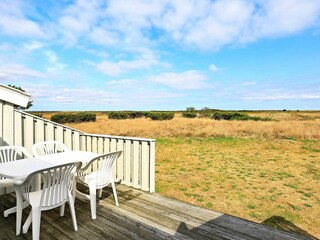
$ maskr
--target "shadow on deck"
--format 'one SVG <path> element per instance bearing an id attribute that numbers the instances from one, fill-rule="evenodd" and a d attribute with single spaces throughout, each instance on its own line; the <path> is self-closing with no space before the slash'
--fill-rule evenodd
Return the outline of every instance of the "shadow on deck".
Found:
<path id="1" fill-rule="evenodd" d="M 270 227 L 202 208 L 186 203 L 167 198 L 155 193 L 151 194 L 129 188 L 118 184 L 117 189 L 120 207 L 116 207 L 110 189 L 105 190 L 97 208 L 97 220 L 91 220 L 89 202 L 76 199 L 76 214 L 79 228 L 76 233 L 73 229 L 69 210 L 66 206 L 66 212 L 64 217 L 59 217 L 59 213 L 58 209 L 45 212 L 42 213 L 41 226 L 41 239 L 55 239 L 59 240 L 70 239 L 82 240 L 87 239 L 93 240 L 98 239 L 198 239 L 281 239 L 316 239 L 311 236 L 304 236 L 274 229 Z M 26 235 L 15 236 L 15 215 L 10 215 L 7 219 L 0 215 L 0 239 L 31 239 L 31 228 Z M 15 199 L 13 195 L 0 196 L 0 210 L 2 213 L 5 209 L 15 205 Z M 25 220 L 29 211 L 29 209 L 24 210 L 23 220 Z"/>

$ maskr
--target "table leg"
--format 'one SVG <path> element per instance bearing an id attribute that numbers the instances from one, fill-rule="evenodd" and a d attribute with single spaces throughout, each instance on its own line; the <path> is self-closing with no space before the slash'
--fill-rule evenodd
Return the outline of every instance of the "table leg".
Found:
<path id="1" fill-rule="evenodd" d="M 17 209 L 16 205 L 15 207 L 13 207 L 4 211 L 4 217 L 8 217 L 9 214 L 16 213 Z M 24 201 L 22 205 L 22 209 L 24 209 L 29 206 L 29 203 L 26 201 Z"/>
<path id="2" fill-rule="evenodd" d="M 21 231 L 22 212 L 23 202 L 23 197 L 21 193 L 15 187 L 16 195 L 16 207 L 17 205 L 16 212 L 16 235 L 20 235 Z"/>

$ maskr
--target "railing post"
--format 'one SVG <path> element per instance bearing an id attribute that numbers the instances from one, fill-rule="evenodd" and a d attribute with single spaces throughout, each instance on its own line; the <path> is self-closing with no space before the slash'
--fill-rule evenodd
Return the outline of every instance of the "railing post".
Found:
<path id="1" fill-rule="evenodd" d="M 149 165 L 150 171 L 149 169 L 150 175 L 149 182 L 149 192 L 151 193 L 155 192 L 155 141 L 151 141 L 149 147 L 150 147 L 149 156 Z"/>

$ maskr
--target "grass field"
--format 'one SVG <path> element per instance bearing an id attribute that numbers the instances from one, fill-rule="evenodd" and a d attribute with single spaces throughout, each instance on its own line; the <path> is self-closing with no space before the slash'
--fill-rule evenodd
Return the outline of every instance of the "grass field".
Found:
<path id="1" fill-rule="evenodd" d="M 311 235 L 320 239 L 320 112 L 280 112 L 273 111 L 269 112 L 249 112 L 252 116 L 271 117 L 274 121 L 263 122 L 247 121 L 217 121 L 209 119 L 186 119 L 176 116 L 173 120 L 165 121 L 153 121 L 149 119 L 117 120 L 108 120 L 105 114 L 98 114 L 97 121 L 93 123 L 68 124 L 69 126 L 91 133 L 107 134 L 156 138 L 156 190 L 162 194 L 218 211 L 272 226 Z M 44 116 L 50 118 L 50 114 Z"/>

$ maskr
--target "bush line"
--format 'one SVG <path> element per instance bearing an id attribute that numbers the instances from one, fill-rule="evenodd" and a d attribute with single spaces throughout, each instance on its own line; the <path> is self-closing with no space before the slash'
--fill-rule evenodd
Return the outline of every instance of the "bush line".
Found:
<path id="1" fill-rule="evenodd" d="M 238 120 L 245 121 L 249 120 L 260 121 L 270 121 L 273 119 L 269 118 L 263 118 L 255 116 L 250 116 L 247 114 L 236 112 L 216 112 L 211 115 L 212 120 L 213 119 L 218 120 Z"/>
<path id="2" fill-rule="evenodd" d="M 60 113 L 53 115 L 52 114 L 51 121 L 62 124 L 67 123 L 72 123 L 89 122 L 96 121 L 96 114 L 92 113 L 84 112 L 81 112 L 77 113 Z"/>
<path id="3" fill-rule="evenodd" d="M 153 120 L 169 120 L 173 118 L 174 117 L 174 113 L 172 112 L 146 112 L 132 111 L 134 112 L 126 111 L 112 111 L 107 114 L 109 119 L 131 119 L 140 118 L 144 117 L 149 118 Z"/>

